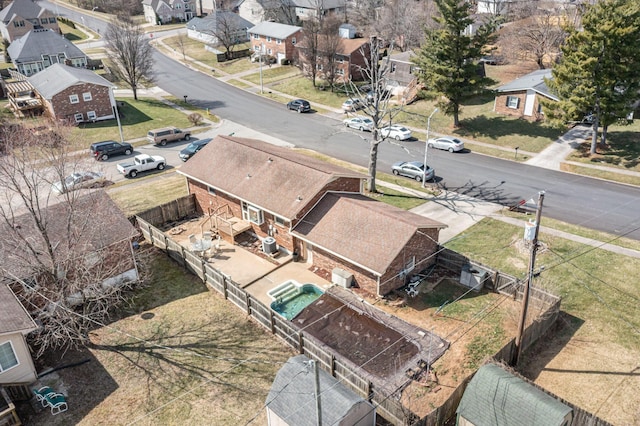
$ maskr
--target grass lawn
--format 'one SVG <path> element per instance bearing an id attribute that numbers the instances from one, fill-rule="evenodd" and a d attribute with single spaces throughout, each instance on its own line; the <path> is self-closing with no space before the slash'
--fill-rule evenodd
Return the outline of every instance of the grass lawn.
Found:
<path id="1" fill-rule="evenodd" d="M 270 86 L 275 90 L 297 97 L 309 100 L 314 108 L 314 102 L 317 103 L 335 108 L 340 108 L 346 97 L 344 94 L 335 93 L 328 90 L 321 90 L 314 88 L 310 80 L 301 75 L 300 76 L 289 79 L 285 81 L 273 84 Z"/>
<path id="2" fill-rule="evenodd" d="M 365 195 L 377 200 L 397 207 L 405 210 L 409 210 L 426 202 L 427 201 L 423 198 L 411 195 L 404 192 L 397 191 L 393 189 L 378 185 L 378 189 L 379 193 L 371 194 L 373 193 L 368 193 Z"/>
<path id="3" fill-rule="evenodd" d="M 139 98 L 138 102 L 131 98 L 121 98 L 117 102 L 124 102 L 124 106 L 118 108 L 122 115 L 121 122 L 125 140 L 144 137 L 149 129 L 157 128 L 172 125 L 178 127 L 192 127 L 184 113 L 176 110 L 155 99 L 147 99 Z M 118 126 L 116 120 L 109 120 L 100 122 L 79 124 L 72 132 L 72 139 L 78 144 L 78 148 L 85 148 L 91 143 L 104 140 L 120 140 Z"/>
<path id="4" fill-rule="evenodd" d="M 185 177 L 176 173 L 166 173 L 159 178 L 152 176 L 138 178 L 135 183 L 125 181 L 119 184 L 109 187 L 107 191 L 109 195 L 127 217 L 132 216 L 148 209 L 174 200 L 188 194 Z M 144 186 L 144 190 L 135 190 Z"/>
<path id="5" fill-rule="evenodd" d="M 262 78 L 263 84 L 268 84 L 287 79 L 287 81 L 292 78 L 300 75 L 300 70 L 293 66 L 284 66 L 270 67 L 264 66 L 262 72 Z M 260 84 L 260 73 L 258 69 L 258 72 L 253 74 L 241 77 L 242 79 L 256 84 Z"/>
<path id="6" fill-rule="evenodd" d="M 74 28 L 59 20 L 58 19 L 58 24 L 61 31 L 64 37 L 68 40 L 72 42 L 77 42 L 85 40 L 88 38 L 86 33 L 77 28 Z"/>
<path id="7" fill-rule="evenodd" d="M 80 367 L 61 370 L 42 379 L 54 381 L 56 389 L 65 388 L 70 407 L 69 411 L 54 417 L 46 409 L 36 417 L 28 419 L 30 424 L 66 425 L 71 424 L 192 424 L 245 425 L 255 416 L 255 425 L 266 423 L 264 404 L 276 372 L 293 353 L 266 330 L 247 319 L 243 311 L 215 293 L 209 292 L 199 279 L 181 268 L 161 252 L 143 247 L 148 269 L 154 273 L 145 287 L 134 292 L 131 305 L 115 313 L 116 320 L 107 326 L 91 331 L 89 349 L 52 362 L 60 364 L 74 360 L 73 355 L 93 361 Z"/>

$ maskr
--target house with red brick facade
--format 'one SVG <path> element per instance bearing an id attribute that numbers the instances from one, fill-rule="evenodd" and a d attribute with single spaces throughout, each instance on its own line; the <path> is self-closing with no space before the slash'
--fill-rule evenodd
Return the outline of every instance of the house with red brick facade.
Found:
<path id="1" fill-rule="evenodd" d="M 552 79 L 552 73 L 550 69 L 543 69 L 534 71 L 511 82 L 497 88 L 497 92 L 494 103 L 494 112 L 507 115 L 516 116 L 531 121 L 538 121 L 544 119 L 544 113 L 541 99 L 556 101 L 560 99 L 550 91 L 546 84 L 545 79 Z"/>
<path id="2" fill-rule="evenodd" d="M 317 71 L 316 76 L 319 78 L 327 78 L 327 75 L 333 74 L 335 76 L 334 83 L 340 83 L 350 81 L 361 81 L 366 78 L 366 74 L 362 71 L 366 69 L 366 60 L 370 55 L 370 40 L 366 38 L 345 38 L 341 37 L 337 40 L 321 35 L 318 38 L 318 54 L 315 62 Z M 299 51 L 298 57 L 304 73 L 309 76 L 309 69 L 311 62 L 308 56 L 308 47 L 303 43 L 296 46 Z M 333 55 L 333 59 L 329 61 L 330 51 Z"/>
<path id="3" fill-rule="evenodd" d="M 45 110 L 47 114 L 58 119 L 69 120 L 76 123 L 106 120 L 115 118 L 115 100 L 112 89 L 114 85 L 91 70 L 71 67 L 60 64 L 55 64 L 27 79 L 36 91 L 37 96 L 41 98 Z"/>
<path id="4" fill-rule="evenodd" d="M 272 22 L 262 22 L 248 30 L 252 51 L 274 57 L 279 64 L 284 60 L 293 61 L 297 56 L 297 52 L 295 47 L 302 39 L 302 28 L 300 27 Z"/>
<path id="5" fill-rule="evenodd" d="M 35 2 L 31 0 L 15 0 L 0 11 L 0 33 L 3 39 L 10 43 L 26 34 L 30 31 L 36 29 L 50 29 L 59 34 L 60 32 L 55 14 L 51 11 L 41 7 Z"/>
<path id="6" fill-rule="evenodd" d="M 186 176 L 190 194 L 194 195 L 198 210 L 211 218 L 212 230 L 231 241 L 236 233 L 253 232 L 260 240 L 272 236 L 282 252 L 294 253 L 310 266 L 330 273 L 337 271 L 353 285 L 373 295 L 383 295 L 403 286 L 412 271 L 419 271 L 435 263 L 439 230 L 447 225 L 367 198 L 362 193 L 366 176 L 297 152 L 289 148 L 277 146 L 256 140 L 219 135 L 177 171 Z"/>

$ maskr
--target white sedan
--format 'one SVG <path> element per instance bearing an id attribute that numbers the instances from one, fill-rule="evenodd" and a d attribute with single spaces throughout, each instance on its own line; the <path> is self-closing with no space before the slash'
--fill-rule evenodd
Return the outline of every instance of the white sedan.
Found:
<path id="1" fill-rule="evenodd" d="M 346 127 L 350 127 L 362 131 L 373 131 L 373 122 L 370 118 L 364 117 L 353 117 L 353 118 L 342 120 Z"/>
<path id="2" fill-rule="evenodd" d="M 381 135 L 385 138 L 392 138 L 396 140 L 406 140 L 411 138 L 411 131 L 405 127 L 400 125 L 392 125 L 387 127 L 380 129 Z"/>
<path id="3" fill-rule="evenodd" d="M 455 152 L 460 151 L 464 149 L 464 143 L 460 140 L 456 138 L 452 137 L 439 137 L 441 138 L 429 139 L 428 144 L 428 148 L 435 148 L 449 151 L 450 152 Z"/>
<path id="4" fill-rule="evenodd" d="M 88 188 L 97 187 L 103 185 L 105 181 L 105 177 L 103 173 L 90 171 L 85 171 L 83 172 L 76 172 L 66 177 L 63 181 L 57 182 L 52 185 L 52 190 L 57 193 L 61 194 L 82 188 Z"/>

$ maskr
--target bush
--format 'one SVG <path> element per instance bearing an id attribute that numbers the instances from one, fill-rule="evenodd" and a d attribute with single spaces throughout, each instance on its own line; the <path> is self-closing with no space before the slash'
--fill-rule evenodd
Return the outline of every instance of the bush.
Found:
<path id="1" fill-rule="evenodd" d="M 194 126 L 197 126 L 201 124 L 203 119 L 202 115 L 199 113 L 194 112 L 194 113 L 189 114 L 188 119 Z"/>

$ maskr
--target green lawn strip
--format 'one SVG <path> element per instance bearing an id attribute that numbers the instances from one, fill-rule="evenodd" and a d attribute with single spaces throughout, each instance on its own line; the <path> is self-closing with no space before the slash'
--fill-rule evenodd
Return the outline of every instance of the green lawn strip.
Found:
<path id="1" fill-rule="evenodd" d="M 340 108 L 342 104 L 347 97 L 343 94 L 332 92 L 329 90 L 319 90 L 318 88 L 314 88 L 310 80 L 303 76 L 298 76 L 284 81 L 272 84 L 271 87 L 275 90 L 296 97 L 309 100 L 311 102 L 312 108 L 316 109 L 314 102 L 334 108 Z"/>
<path id="2" fill-rule="evenodd" d="M 286 79 L 294 78 L 300 74 L 300 72 L 298 68 L 291 66 L 281 66 L 277 67 L 263 67 L 262 74 L 262 80 L 263 84 L 268 84 Z M 242 79 L 256 84 L 260 84 L 260 72 L 258 69 L 258 72 L 248 75 L 242 77 Z"/>
<path id="3" fill-rule="evenodd" d="M 236 79 L 230 79 L 232 80 L 228 80 L 227 83 L 242 89 L 245 89 L 251 87 L 251 85 L 243 81 Z"/>
<path id="4" fill-rule="evenodd" d="M 427 202 L 424 198 L 422 198 L 379 185 L 377 189 L 380 192 L 373 194 L 368 192 L 366 195 L 373 199 L 386 203 L 405 210 L 409 210 Z"/>
<path id="5" fill-rule="evenodd" d="M 205 109 L 204 110 L 196 106 L 189 103 L 185 104 L 184 99 L 180 99 L 174 96 L 165 96 L 163 98 L 191 112 L 196 112 L 201 114 L 205 118 L 214 122 L 220 122 L 220 118 L 214 114 L 211 113 Z"/>
<path id="6" fill-rule="evenodd" d="M 250 62 L 249 57 L 244 57 L 223 62 L 218 62 L 215 55 L 205 49 L 205 43 L 196 40 L 190 39 L 185 36 L 182 38 L 183 46 L 181 46 L 179 36 L 163 38 L 163 42 L 172 50 L 169 50 L 177 55 L 183 60 L 183 47 L 184 46 L 184 55 L 205 64 L 210 68 L 203 70 L 209 72 L 213 69 L 217 69 L 229 74 L 233 74 L 252 69 L 258 69 L 258 64 Z M 245 42 L 234 47 L 234 50 L 240 50 L 248 46 Z M 161 45 L 157 44 L 158 48 L 162 49 Z"/>
<path id="7" fill-rule="evenodd" d="M 640 317 L 634 314 L 637 310 L 637 301 L 627 295 L 636 293 L 635 280 L 631 279 L 640 268 L 640 260 L 598 249 L 548 234 L 540 233 L 541 246 L 536 261 L 536 270 L 544 266 L 542 273 L 535 279 L 534 284 L 562 297 L 562 310 L 589 323 L 584 332 L 593 333 L 594 337 L 609 336 L 612 342 L 634 350 L 640 350 L 640 338 L 631 327 L 640 328 Z M 477 261 L 520 278 L 526 277 L 529 252 L 521 247 L 523 228 L 491 219 L 484 219 L 447 244 L 447 247 Z"/>
<path id="8" fill-rule="evenodd" d="M 108 194 L 124 213 L 127 216 L 132 216 L 148 209 L 174 200 L 188 194 L 184 176 L 178 174 L 168 170 L 160 177 L 156 174 L 136 178 L 135 181 L 127 180 L 107 188 Z M 139 191 L 135 189 L 143 185 L 145 190 Z"/>
<path id="9" fill-rule="evenodd" d="M 58 21 L 58 25 L 63 36 L 68 40 L 72 42 L 79 42 L 87 39 L 88 37 L 86 33 L 77 28 L 73 28 L 73 27 L 59 20 Z"/>
<path id="10" fill-rule="evenodd" d="M 628 184 L 637 186 L 640 185 L 640 177 L 607 171 L 588 167 L 584 167 L 573 164 L 561 163 L 561 170 L 586 176 L 614 181 L 616 182 Z"/>
<path id="11" fill-rule="evenodd" d="M 150 98 L 140 98 L 136 101 L 132 98 L 119 98 L 117 102 L 123 102 L 125 106 L 119 106 L 119 110 L 122 115 L 121 122 L 125 140 L 144 137 L 150 129 L 168 126 L 187 127 L 192 127 L 185 114 L 165 104 L 159 100 Z M 118 125 L 116 120 L 107 120 L 94 123 L 82 123 L 72 130 L 72 139 L 80 142 L 78 148 L 85 149 L 91 143 L 104 140 L 120 140 Z"/>

